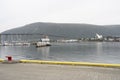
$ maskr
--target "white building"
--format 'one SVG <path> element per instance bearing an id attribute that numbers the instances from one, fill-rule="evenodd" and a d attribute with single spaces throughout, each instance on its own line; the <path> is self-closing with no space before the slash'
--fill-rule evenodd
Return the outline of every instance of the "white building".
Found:
<path id="1" fill-rule="evenodd" d="M 103 36 L 96 33 L 96 34 L 95 38 L 98 39 L 103 39 Z"/>

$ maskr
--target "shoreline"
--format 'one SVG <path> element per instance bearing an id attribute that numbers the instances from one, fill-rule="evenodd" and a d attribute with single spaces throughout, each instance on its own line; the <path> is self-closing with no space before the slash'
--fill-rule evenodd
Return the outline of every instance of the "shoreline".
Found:
<path id="1" fill-rule="evenodd" d="M 45 64 L 58 65 L 66 65 L 79 66 L 89 66 L 102 67 L 107 67 L 116 68 L 120 68 L 120 64 L 111 64 L 103 63 L 99 63 L 85 62 L 77 62 L 63 61 L 53 61 L 39 60 L 20 60 L 14 61 L 16 60 L 9 61 L 2 59 L 0 59 L 0 62 L 5 63 L 28 63 L 41 64 Z"/>

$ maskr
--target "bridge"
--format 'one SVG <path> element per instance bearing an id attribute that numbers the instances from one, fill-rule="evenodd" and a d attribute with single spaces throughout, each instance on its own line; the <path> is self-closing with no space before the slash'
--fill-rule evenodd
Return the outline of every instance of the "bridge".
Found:
<path id="1" fill-rule="evenodd" d="M 12 33 L 10 34 L 6 33 L 4 34 L 0 34 L 0 39 L 1 43 L 5 41 L 8 42 L 12 42 L 19 41 L 19 42 L 23 41 L 28 42 L 33 42 L 41 40 L 39 39 L 47 35 L 48 36 L 52 39 L 54 40 L 58 38 L 65 39 L 69 39 L 69 38 L 63 35 L 59 35 L 49 34 L 35 33 L 31 34 L 32 33 L 20 33 L 14 34 L 16 33 Z"/>

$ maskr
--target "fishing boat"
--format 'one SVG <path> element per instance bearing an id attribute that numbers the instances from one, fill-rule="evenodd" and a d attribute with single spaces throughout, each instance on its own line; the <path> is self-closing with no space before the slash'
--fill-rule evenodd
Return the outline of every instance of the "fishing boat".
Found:
<path id="1" fill-rule="evenodd" d="M 50 42 L 50 38 L 49 40 L 48 36 L 44 37 L 46 38 L 41 38 L 41 40 L 36 43 L 36 47 L 40 47 L 51 46 Z"/>

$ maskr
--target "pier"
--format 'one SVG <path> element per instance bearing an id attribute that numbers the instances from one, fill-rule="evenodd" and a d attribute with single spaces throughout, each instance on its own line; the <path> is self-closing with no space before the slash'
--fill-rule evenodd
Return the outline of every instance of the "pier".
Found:
<path id="1" fill-rule="evenodd" d="M 4 64 L 0 63 L 0 76 L 1 80 L 14 80 L 12 79 L 19 80 L 120 80 L 120 76 L 119 75 L 120 73 L 120 69 L 114 68 L 95 67 L 87 66 L 79 66 L 63 65 L 57 65 L 41 64 L 27 64 L 29 63 L 25 64 L 23 63 L 11 64 Z"/>
<path id="2" fill-rule="evenodd" d="M 13 80 L 11 79 L 20 80 L 51 80 L 120 80 L 120 75 L 119 77 L 120 71 L 120 64 L 117 65 L 113 64 L 109 65 L 110 66 L 105 66 L 105 64 L 98 64 L 96 66 L 92 65 L 96 63 L 91 63 L 93 64 L 83 62 L 81 63 L 79 62 L 62 62 L 50 61 L 46 61 L 30 60 L 21 60 L 17 62 L 4 62 L 4 60 L 0 59 L 0 76 L 1 80 Z M 74 65 L 77 64 L 79 63 L 79 65 Z M 83 63 L 84 63 L 85 64 L 81 64 Z M 86 64 L 88 65 L 85 65 Z M 106 64 L 107 65 L 109 64 Z"/>

